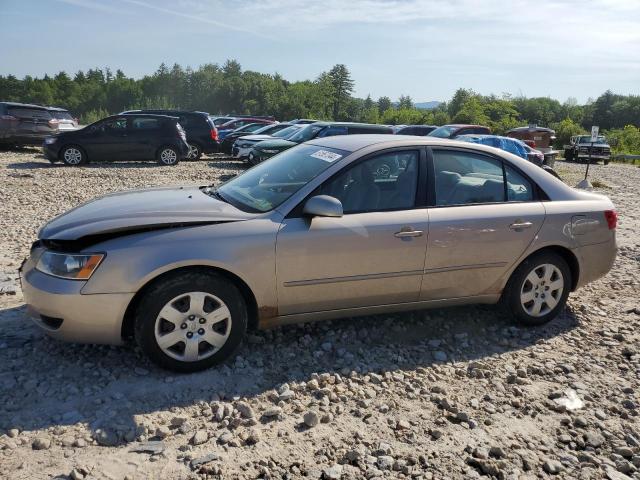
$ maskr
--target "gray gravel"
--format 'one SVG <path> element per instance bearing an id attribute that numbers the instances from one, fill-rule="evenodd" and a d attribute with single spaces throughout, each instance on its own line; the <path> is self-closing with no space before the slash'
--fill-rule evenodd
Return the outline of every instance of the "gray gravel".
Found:
<path id="1" fill-rule="evenodd" d="M 619 209 L 619 256 L 611 274 L 571 295 L 567 311 L 551 325 L 534 329 L 518 328 L 493 307 L 470 307 L 297 325 L 251 335 L 231 364 L 193 375 L 174 375 L 150 365 L 136 348 L 62 344 L 46 337 L 26 319 L 16 271 L 43 221 L 96 195 L 123 189 L 157 185 L 213 183 L 244 168 L 237 162 L 214 157 L 169 168 L 149 163 L 94 165 L 79 169 L 49 165 L 36 150 L 0 154 L 0 478 L 33 479 L 47 478 L 174 479 L 209 478 L 451 479 L 470 478 L 531 479 L 535 478 L 640 479 L 640 443 L 638 381 L 640 362 L 640 168 L 613 164 L 592 168 L 590 178 L 604 183 L 598 188 L 612 198 Z M 577 183 L 585 166 L 559 164 L 558 169 L 571 185 Z"/>

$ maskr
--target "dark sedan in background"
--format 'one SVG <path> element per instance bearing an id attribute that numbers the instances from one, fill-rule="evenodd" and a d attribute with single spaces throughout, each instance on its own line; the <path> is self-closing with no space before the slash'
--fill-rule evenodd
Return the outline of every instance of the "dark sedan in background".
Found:
<path id="1" fill-rule="evenodd" d="M 270 135 L 287 128 L 291 125 L 287 123 L 281 123 L 265 125 L 262 123 L 252 123 L 243 126 L 226 135 L 220 144 L 220 151 L 224 153 L 231 154 L 234 143 L 238 138 L 249 135 L 260 134 Z"/>
<path id="2" fill-rule="evenodd" d="M 463 124 L 449 124 L 436 128 L 427 135 L 431 137 L 444 138 L 452 139 L 462 135 L 488 135 L 492 133 L 490 128 L 486 126 Z"/>
<path id="3" fill-rule="evenodd" d="M 180 125 L 178 117 L 149 114 L 122 114 L 108 117 L 79 130 L 62 133 L 46 138 L 43 146 L 44 154 L 52 163 L 59 161 L 70 166 L 77 166 L 92 161 L 125 160 L 155 160 L 162 165 L 175 165 L 189 154 L 189 148 L 184 131 Z"/>
<path id="4" fill-rule="evenodd" d="M 438 128 L 437 126 L 429 125 L 401 125 L 393 128 L 396 135 L 406 135 L 425 136 Z"/>

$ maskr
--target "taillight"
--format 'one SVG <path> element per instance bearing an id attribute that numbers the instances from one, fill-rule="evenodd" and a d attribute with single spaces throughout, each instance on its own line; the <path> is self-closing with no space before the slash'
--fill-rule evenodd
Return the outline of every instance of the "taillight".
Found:
<path id="1" fill-rule="evenodd" d="M 48 125 L 53 128 L 54 127 L 58 126 L 59 122 L 59 120 L 54 118 L 48 121 Z"/>
<path id="2" fill-rule="evenodd" d="M 212 128 L 210 132 L 212 141 L 213 140 L 216 141 L 218 140 L 218 132 L 216 128 Z"/>
<path id="3" fill-rule="evenodd" d="M 618 217 L 617 212 L 614 210 L 608 210 L 604 212 L 604 213 L 608 226 L 608 227 L 611 231 L 617 227 L 617 223 Z"/>

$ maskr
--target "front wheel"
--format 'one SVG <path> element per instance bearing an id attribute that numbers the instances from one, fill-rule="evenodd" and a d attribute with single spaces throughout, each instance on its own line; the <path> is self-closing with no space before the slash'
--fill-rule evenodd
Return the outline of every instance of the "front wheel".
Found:
<path id="1" fill-rule="evenodd" d="M 60 156 L 63 163 L 68 166 L 76 166 L 84 164 L 87 160 L 86 155 L 83 150 L 76 146 L 67 146 L 62 149 Z"/>
<path id="2" fill-rule="evenodd" d="M 140 347 L 152 361 L 161 367 L 180 372 L 194 372 L 208 368 L 229 358 L 240 344 L 246 332 L 247 320 L 247 309 L 241 293 L 230 281 L 216 274 L 203 271 L 196 271 L 168 277 L 147 291 L 142 298 L 136 311 L 135 324 L 135 339 Z"/>
<path id="3" fill-rule="evenodd" d="M 515 318 L 525 325 L 541 325 L 554 319 L 565 306 L 572 283 L 571 271 L 565 260 L 557 254 L 552 252 L 540 252 L 527 259 L 514 271 L 505 289 L 504 300 L 506 307 Z"/>
<path id="4" fill-rule="evenodd" d="M 158 153 L 157 159 L 159 164 L 164 165 L 171 166 L 176 165 L 179 161 L 179 156 L 178 152 L 174 147 L 170 147 L 166 146 L 161 148 Z"/>

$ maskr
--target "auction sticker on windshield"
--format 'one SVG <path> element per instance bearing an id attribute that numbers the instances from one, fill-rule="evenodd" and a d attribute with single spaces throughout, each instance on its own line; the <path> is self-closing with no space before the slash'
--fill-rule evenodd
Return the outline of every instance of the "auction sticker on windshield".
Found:
<path id="1" fill-rule="evenodd" d="M 341 158 L 343 156 L 341 155 L 330 151 L 324 150 L 319 150 L 309 156 L 328 162 L 333 162 Z"/>

